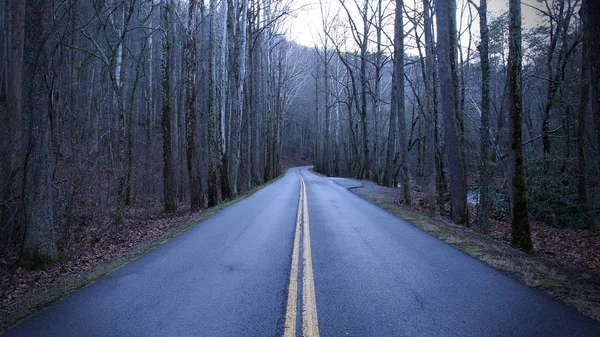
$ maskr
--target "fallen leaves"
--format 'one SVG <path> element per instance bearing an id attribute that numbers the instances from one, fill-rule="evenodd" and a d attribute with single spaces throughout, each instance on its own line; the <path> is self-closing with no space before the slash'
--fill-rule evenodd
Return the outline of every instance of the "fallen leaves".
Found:
<path id="1" fill-rule="evenodd" d="M 12 312 L 24 310 L 29 299 L 42 293 L 56 284 L 68 280 L 80 277 L 96 266 L 109 262 L 121 256 L 126 252 L 163 235 L 172 230 L 190 223 L 190 211 L 185 207 L 181 208 L 178 212 L 165 216 L 159 208 L 148 209 L 131 207 L 126 213 L 123 222 L 119 224 L 112 223 L 109 216 L 98 216 L 93 219 L 93 223 L 82 222 L 77 228 L 70 228 L 74 232 L 64 236 L 69 240 L 64 242 L 59 242 L 62 259 L 45 269 L 30 270 L 18 266 L 18 256 L 16 252 L 8 256 L 3 256 L 0 265 L 0 332 L 15 322 L 10 319 Z"/>
<path id="2" fill-rule="evenodd" d="M 422 214 L 427 213 L 422 193 L 414 192 L 415 203 L 410 209 L 405 205 L 400 205 L 397 201 L 400 193 L 398 189 L 382 187 L 368 181 L 363 181 L 363 188 L 351 190 L 355 193 L 404 219 L 433 236 L 476 258 L 499 271 L 561 302 L 573 307 L 584 315 L 600 321 L 600 242 L 600 232 L 592 230 L 575 230 L 554 228 L 543 223 L 535 222 L 531 223 L 533 244 L 537 255 L 532 257 L 510 247 L 511 228 L 509 222 L 490 219 L 489 233 L 482 233 L 477 226 L 474 207 L 469 208 L 471 222 L 469 227 L 458 225 L 443 217 L 427 217 Z"/>
<path id="3" fill-rule="evenodd" d="M 576 230 L 553 227 L 541 222 L 531 221 L 531 235 L 536 257 L 555 263 L 567 268 L 590 273 L 600 279 L 600 230 Z M 470 230 L 487 236 L 497 242 L 509 246 L 511 237 L 511 227 L 509 222 L 490 219 L 488 233 L 483 233 L 476 225 L 477 216 L 475 207 L 469 205 Z M 398 196 L 399 189 L 383 187 L 369 181 L 363 181 L 362 193 L 375 193 Z M 413 202 L 410 206 L 411 210 L 424 214 L 428 213 L 425 193 L 420 191 L 413 191 Z M 449 201 L 444 207 L 449 213 Z"/>

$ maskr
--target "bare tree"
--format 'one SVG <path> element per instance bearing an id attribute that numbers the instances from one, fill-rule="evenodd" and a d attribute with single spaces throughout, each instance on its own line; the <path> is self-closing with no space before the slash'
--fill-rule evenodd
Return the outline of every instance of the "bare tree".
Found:
<path id="1" fill-rule="evenodd" d="M 172 45 L 171 28 L 173 5 L 173 0 L 166 0 L 163 5 L 162 12 L 162 20 L 163 38 L 161 67 L 162 97 L 162 116 L 163 150 L 163 181 L 164 185 L 163 189 L 164 207 L 165 212 L 173 212 L 178 208 L 175 200 L 174 179 L 172 138 L 171 123 L 172 106 L 171 95 L 171 61 Z"/>
<path id="2" fill-rule="evenodd" d="M 223 191 L 230 198 L 278 175 L 281 155 L 282 119 L 294 94 L 295 70 L 293 62 L 288 62 L 291 44 L 281 37 L 280 24 L 287 14 L 286 1 L 248 0 L 186 2 L 170 0 L 159 1 L 113 0 L 90 2 L 70 0 L 61 3 L 10 1 L 0 5 L 2 70 L 0 74 L 1 162 L 0 191 L 0 254 L 22 253 L 24 260 L 35 258 L 35 251 L 47 251 L 41 255 L 53 257 L 58 247 L 63 255 L 77 252 L 76 242 L 86 236 L 113 230 L 125 233 L 124 227 L 100 220 L 108 217 L 118 222 L 127 217 L 129 207 L 145 210 L 144 214 L 153 214 L 155 207 L 170 211 L 189 197 L 192 211 L 220 203 Z M 226 154 L 231 160 L 227 169 L 223 162 Z M 219 47 L 223 40 L 230 44 Z"/>
<path id="3" fill-rule="evenodd" d="M 591 109 L 596 131 L 596 151 L 600 150 L 600 58 L 597 56 L 600 55 L 600 27 L 597 23 L 600 18 L 600 2 L 591 0 L 583 0 L 583 4 L 582 6 L 586 24 L 584 30 L 585 28 L 586 39 L 588 43 L 589 49 L 588 53 L 594 57 L 591 57 L 589 66 L 590 72 L 589 76 L 590 80 L 590 97 Z M 600 156 L 597 151 L 596 154 L 596 158 L 598 162 L 598 167 L 600 167 Z"/>
<path id="4" fill-rule="evenodd" d="M 113 95 L 113 103 L 117 112 L 116 124 L 115 128 L 117 135 L 118 185 L 117 194 L 117 221 L 121 221 L 123 214 L 123 207 L 129 203 L 129 188 L 127 155 L 126 126 L 125 99 L 126 80 L 127 68 L 124 63 L 126 60 L 126 54 L 124 50 L 129 26 L 133 13 L 135 3 L 132 1 L 124 1 L 117 5 L 119 15 L 115 21 L 114 14 L 109 17 L 116 27 L 117 41 L 116 47 L 113 52 L 110 58 L 111 74 L 111 78 L 114 90 Z"/>
<path id="5" fill-rule="evenodd" d="M 46 49 L 52 9 L 47 1 L 38 0 L 26 2 L 24 45 L 24 72 L 29 75 L 24 78 L 24 110 L 26 123 L 27 137 L 25 152 L 24 183 L 23 187 L 25 232 L 21 256 L 23 262 L 44 263 L 57 259 L 57 250 L 55 239 L 53 198 L 51 149 L 52 145 L 50 115 L 46 98 L 48 94 L 46 86 L 49 62 L 46 58 Z"/>
<path id="6" fill-rule="evenodd" d="M 197 62 L 197 34 L 196 30 L 197 20 L 197 0 L 190 0 L 188 6 L 187 40 L 185 45 L 186 69 L 186 118 L 187 122 L 186 129 L 186 146 L 187 166 L 189 178 L 190 196 L 190 206 L 192 212 L 197 212 L 204 204 L 202 187 L 197 146 L 197 111 L 196 104 L 197 98 L 196 94 L 197 90 L 196 80 Z"/>
<path id="7" fill-rule="evenodd" d="M 404 203 L 411 204 L 410 175 L 408 167 L 408 151 L 406 141 L 407 137 L 406 133 L 405 100 L 404 95 L 405 91 L 404 80 L 404 36 L 403 13 L 403 1 L 396 0 L 394 35 L 394 57 L 393 68 L 392 103 L 391 107 L 386 164 L 386 182 L 388 186 L 393 184 L 394 180 L 394 174 L 396 170 L 393 164 L 394 156 L 400 159 L 400 183 L 402 190 L 402 199 Z M 396 148 L 395 134 L 398 132 L 398 139 Z M 398 129 L 396 132 L 396 123 Z"/>
<path id="8" fill-rule="evenodd" d="M 426 88 L 426 108 L 425 112 L 426 134 L 425 159 L 425 180 L 426 178 L 425 188 L 427 193 L 430 212 L 435 213 L 437 208 L 436 197 L 437 170 L 436 161 L 436 107 L 435 98 L 436 94 L 435 75 L 435 53 L 433 33 L 433 23 L 431 17 L 431 0 L 423 0 L 424 7 L 423 11 L 424 21 L 425 46 L 426 50 L 425 63 L 426 71 L 424 75 L 424 79 Z"/>
<path id="9" fill-rule="evenodd" d="M 441 99 L 440 103 L 444 122 L 445 140 L 450 178 L 450 187 L 452 218 L 455 222 L 465 225 L 469 225 L 466 201 L 466 187 L 464 161 L 458 116 L 458 83 L 456 57 L 457 46 L 456 15 L 456 4 L 454 0 L 436 0 L 438 39 L 438 71 L 441 85 L 440 87 Z"/>
<path id="10" fill-rule="evenodd" d="M 489 128 L 490 118 L 490 75 L 489 52 L 489 34 L 487 20 L 487 4 L 488 0 L 480 0 L 480 5 L 476 7 L 479 15 L 480 27 L 480 44 L 478 48 L 480 56 L 482 79 L 481 90 L 481 115 L 480 138 L 479 183 L 478 225 L 485 233 L 488 229 L 488 211 L 490 200 L 489 186 L 491 182 L 490 132 Z M 474 2 L 470 1 L 474 6 Z"/>
<path id="11" fill-rule="evenodd" d="M 370 172 L 371 165 L 370 160 L 369 141 L 368 143 L 367 96 L 369 93 L 369 84 L 367 76 L 367 60 L 369 44 L 369 36 L 372 23 L 369 8 L 369 4 L 366 0 L 361 4 L 356 0 L 354 0 L 354 4 L 360 16 L 362 27 L 362 32 L 356 23 L 348 5 L 345 0 L 339 0 L 347 15 L 348 20 L 353 38 L 359 50 L 359 73 L 360 89 L 357 93 L 356 107 L 359 111 L 361 130 L 361 142 L 362 148 L 361 167 L 358 176 L 360 178 L 370 179 L 372 172 Z"/>
<path id="12" fill-rule="evenodd" d="M 331 62 L 335 54 L 333 52 L 330 47 L 330 42 L 327 36 L 332 28 L 331 21 L 329 21 L 329 12 L 326 12 L 324 4 L 320 1 L 319 3 L 321 16 L 321 24 L 325 37 L 320 39 L 321 46 L 316 46 L 316 52 L 323 66 L 323 86 L 324 104 L 323 108 L 325 113 L 322 144 L 319 148 L 320 154 L 318 159 L 320 168 L 323 173 L 327 175 L 332 175 L 332 160 L 334 155 L 331 149 L 332 144 L 330 138 L 331 134 L 330 130 L 331 122 L 331 92 L 330 85 L 331 81 L 330 74 L 330 70 Z M 316 74 L 317 82 L 318 80 L 318 74 Z"/>
<path id="13" fill-rule="evenodd" d="M 581 71 L 581 90 L 578 116 L 577 141 L 577 149 L 578 163 L 577 171 L 578 177 L 577 186 L 579 202 L 579 208 L 584 227 L 589 228 L 593 228 L 594 223 L 592 215 L 589 208 L 587 190 L 587 180 L 585 148 L 586 118 L 590 101 L 590 82 L 595 80 L 589 76 L 591 71 L 590 64 L 594 58 L 591 53 L 592 41 L 591 30 L 593 25 L 590 13 L 590 5 L 588 1 L 584 0 L 582 4 L 581 13 L 581 17 L 583 25 L 582 50 Z"/>
<path id="14" fill-rule="evenodd" d="M 402 25 L 402 8 L 403 0 L 396 3 L 395 15 L 394 38 L 394 52 L 392 82 L 392 92 L 390 102 L 390 109 L 388 129 L 388 134 L 386 148 L 385 165 L 383 174 L 382 183 L 385 186 L 394 186 L 396 179 L 396 168 L 395 155 L 397 150 L 398 118 L 398 94 L 401 93 L 402 100 L 404 100 L 404 91 L 399 91 L 398 84 L 399 78 L 404 84 L 404 77 L 397 73 L 399 67 L 398 63 L 402 62 L 402 72 L 404 68 L 404 51 L 402 47 L 404 42 L 404 33 Z M 381 3 L 378 4 L 381 8 Z"/>
<path id="15" fill-rule="evenodd" d="M 230 80 L 231 84 L 231 120 L 230 125 L 231 131 L 230 135 L 228 159 L 229 169 L 229 191 L 232 197 L 238 195 L 240 161 L 242 142 L 241 144 L 242 123 L 244 112 L 244 86 L 246 74 L 246 68 L 245 64 L 247 44 L 247 22 L 248 0 L 241 1 L 241 8 L 233 8 L 229 12 L 231 24 L 230 53 L 230 70 L 231 76 Z"/>
<path id="16" fill-rule="evenodd" d="M 217 0 L 210 0 L 210 34 L 209 41 L 210 47 L 209 70 L 209 87 L 207 132 L 208 138 L 208 160 L 209 164 L 208 181 L 208 206 L 213 206 L 221 202 L 221 181 L 220 164 L 221 160 L 220 155 L 220 147 L 219 126 L 217 118 L 218 97 L 217 92 L 217 54 L 218 50 L 217 45 Z"/>
<path id="17" fill-rule="evenodd" d="M 512 217 L 511 221 L 512 233 L 511 246 L 519 249 L 529 254 L 533 254 L 533 248 L 531 240 L 530 227 L 528 215 L 525 180 L 523 169 L 522 130 L 522 56 L 521 33 L 521 0 L 509 0 L 509 48 L 508 71 L 509 101 L 509 128 L 511 136 L 511 147 L 510 151 L 512 170 Z"/>
<path id="18" fill-rule="evenodd" d="M 22 122 L 23 112 L 23 59 L 24 41 L 25 1 L 13 0 L 10 3 L 10 12 L 5 14 L 11 17 L 10 24 L 10 29 L 7 29 L 7 34 L 10 34 L 8 50 L 7 64 L 8 72 L 7 76 L 6 109 L 0 109 L 2 128 L 0 136 L 0 146 L 3 150 L 0 156 L 0 188 L 2 204 L 0 211 L 0 223 L 10 224 L 9 241 L 12 240 L 13 229 L 17 227 L 14 225 L 20 220 L 17 211 L 19 207 L 16 201 L 22 192 L 23 151 L 22 146 L 23 126 Z M 12 149 L 10 151 L 3 149 Z"/>

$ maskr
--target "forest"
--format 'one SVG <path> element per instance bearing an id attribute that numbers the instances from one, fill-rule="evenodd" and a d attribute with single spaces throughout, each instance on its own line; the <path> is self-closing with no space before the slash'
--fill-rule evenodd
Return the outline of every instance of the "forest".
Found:
<path id="1" fill-rule="evenodd" d="M 339 11 L 322 11 L 317 44 L 307 62 L 314 64 L 305 91 L 314 90 L 313 97 L 295 98 L 298 102 L 285 116 L 291 142 L 284 142 L 284 152 L 305 155 L 314 159 L 315 170 L 329 176 L 343 176 L 371 180 L 380 184 L 399 188 L 399 202 L 410 205 L 417 203 L 429 213 L 447 215 L 456 223 L 476 226 L 485 234 L 490 218 L 512 223 L 511 246 L 534 254 L 529 231 L 529 221 L 542 222 L 558 228 L 597 229 L 600 217 L 600 154 L 600 76 L 597 56 L 599 30 L 593 23 L 600 18 L 600 7 L 596 1 L 563 0 L 511 1 L 504 12 L 489 12 L 487 4 L 498 5 L 501 1 L 444 0 L 430 1 L 348 1 L 339 1 Z M 312 116 L 307 116 L 305 105 L 314 105 Z M 477 211 L 468 213 L 472 204 Z"/>
<path id="2" fill-rule="evenodd" d="M 131 217 L 149 218 L 183 213 L 193 214 L 228 201 L 278 177 L 290 163 L 314 163 L 314 170 L 326 175 L 363 179 L 398 188 L 402 204 L 420 203 L 431 214 L 447 215 L 457 223 L 486 230 L 490 218 L 512 223 L 512 246 L 533 254 L 528 222 L 539 221 L 561 228 L 597 230 L 600 219 L 600 64 L 600 3 L 592 0 L 511 0 L 505 12 L 489 12 L 487 0 L 343 0 L 302 5 L 288 0 L 104 0 L 84 1 L 8 0 L 0 7 L 2 67 L 0 74 L 0 255 L 11 263 L 43 263 L 71 257 L 109 233 L 122 231 Z M 298 11 L 309 9 L 319 16 L 313 47 L 296 43 L 286 34 Z M 534 24 L 522 24 L 522 8 L 534 9 Z M 467 209 L 476 204 L 474 217 Z"/>
<path id="3" fill-rule="evenodd" d="M 121 223 L 128 208 L 146 209 L 159 208 L 172 213 L 182 207 L 189 212 L 195 212 L 231 199 L 279 175 L 284 111 L 293 91 L 291 79 L 298 75 L 287 61 L 293 47 L 278 31 L 288 5 L 275 1 L 230 1 L 226 2 L 110 0 L 106 1 L 39 1 L 6 1 L 1 10 L 3 32 L 0 44 L 3 52 L 0 111 L 2 115 L 1 240 L 3 255 L 18 252 L 21 260 L 55 260 L 59 255 L 76 254 L 71 248 L 79 240 L 84 240 L 91 226 L 99 236 Z"/>

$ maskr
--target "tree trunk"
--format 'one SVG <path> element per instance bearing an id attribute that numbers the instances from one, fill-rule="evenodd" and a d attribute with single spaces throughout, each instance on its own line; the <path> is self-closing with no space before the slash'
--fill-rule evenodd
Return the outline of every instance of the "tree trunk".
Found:
<path id="1" fill-rule="evenodd" d="M 457 117 L 458 99 L 456 53 L 457 49 L 456 22 L 456 4 L 454 0 L 436 0 L 438 35 L 438 72 L 440 77 L 441 107 L 444 120 L 445 141 L 448 160 L 448 166 L 450 178 L 450 187 L 452 218 L 455 222 L 468 226 L 468 214 L 466 202 L 466 187 L 463 152 L 461 148 L 460 131 Z"/>
<path id="2" fill-rule="evenodd" d="M 550 167 L 549 161 L 550 150 L 551 152 L 549 130 L 550 114 L 554 104 L 556 94 L 560 86 L 558 74 L 558 69 L 555 74 L 553 63 L 555 51 L 563 21 L 564 0 L 560 0 L 559 9 L 559 13 L 556 13 L 558 17 L 549 17 L 550 29 L 550 34 L 551 38 L 548 52 L 546 58 L 546 66 L 548 82 L 547 86 L 546 97 L 543 114 L 541 131 L 543 150 L 544 163 L 543 164 L 545 173 L 547 174 Z"/>
<path id="3" fill-rule="evenodd" d="M 151 32 L 148 38 L 148 57 L 147 80 L 148 78 L 147 86 L 146 113 L 147 111 L 146 120 L 146 127 L 145 162 L 147 169 L 151 164 L 151 155 L 153 139 L 154 113 L 154 63 L 153 59 L 154 47 L 154 32 Z M 154 184 L 149 174 L 146 174 L 145 182 L 145 190 L 146 194 L 151 194 Z M 151 28 L 154 24 L 154 16 L 151 14 L 149 18 L 149 24 Z M 150 0 L 150 4 L 153 10 L 155 0 Z"/>
<path id="4" fill-rule="evenodd" d="M 395 166 L 396 140 L 397 128 L 398 112 L 397 105 L 398 99 L 397 78 L 395 71 L 392 77 L 392 92 L 390 104 L 390 110 L 389 125 L 386 154 L 386 165 L 382 184 L 385 186 L 393 186 L 395 181 L 395 174 L 396 170 Z M 395 58 L 394 63 L 398 62 Z"/>
<path id="5" fill-rule="evenodd" d="M 187 42 L 185 47 L 186 71 L 185 75 L 186 79 L 186 152 L 190 194 L 190 209 L 192 213 L 199 211 L 203 205 L 203 196 L 200 169 L 200 164 L 197 151 L 197 141 L 196 137 L 197 129 L 197 121 L 196 94 L 197 90 L 196 81 L 197 61 L 196 63 L 197 54 L 196 50 L 197 38 L 196 28 L 197 20 L 197 0 L 190 0 L 188 10 Z"/>
<path id="6" fill-rule="evenodd" d="M 335 106 L 334 141 L 334 155 L 333 168 L 334 176 L 340 176 L 340 135 L 340 116 L 340 107 L 341 103 L 339 97 L 339 83 L 334 83 L 335 87 L 336 95 L 335 99 L 336 101 Z M 339 62 L 336 62 L 335 70 L 336 72 L 335 74 L 336 78 L 339 78 Z"/>
<path id="7" fill-rule="evenodd" d="M 394 160 L 397 145 L 396 141 L 398 114 L 397 104 L 399 99 L 398 81 L 398 77 L 396 73 L 397 65 L 403 58 L 404 51 L 396 43 L 402 43 L 398 40 L 403 40 L 403 29 L 400 29 L 402 20 L 401 15 L 402 15 L 401 8 L 403 1 L 401 0 L 396 3 L 394 39 L 394 53 L 392 83 L 392 87 L 390 103 L 390 110 L 388 135 L 386 153 L 385 168 L 382 181 L 382 185 L 391 187 L 394 185 L 396 168 Z M 404 93 L 402 92 L 401 96 L 404 97 Z M 381 7 L 381 0 L 379 4 Z M 402 36 L 397 36 L 399 34 Z"/>
<path id="8" fill-rule="evenodd" d="M 316 131 L 314 134 L 313 157 L 314 155 L 314 171 L 324 173 L 323 168 L 323 164 L 322 162 L 323 158 L 321 154 L 322 143 L 320 140 L 322 134 L 319 129 L 320 129 L 320 117 L 319 110 L 320 112 L 319 95 L 319 83 L 320 63 L 315 68 L 315 72 L 314 76 L 315 84 L 314 99 L 315 105 L 314 128 Z"/>
<path id="9" fill-rule="evenodd" d="M 585 154 L 586 114 L 588 111 L 590 91 L 590 81 L 593 80 L 590 76 L 590 64 L 593 58 L 590 52 L 591 38 L 590 30 L 595 24 L 590 21 L 588 0 L 584 0 L 582 4 L 581 15 L 583 27 L 581 72 L 581 92 L 578 116 L 578 127 L 576 139 L 577 143 L 578 163 L 577 169 L 578 181 L 577 186 L 579 202 L 579 210 L 584 228 L 593 228 L 594 224 L 594 220 L 592 215 L 589 210 L 587 191 L 587 182 Z"/>
<path id="10" fill-rule="evenodd" d="M 480 32 L 481 42 L 478 48 L 480 55 L 482 76 L 481 99 L 481 106 L 480 149 L 480 172 L 479 181 L 480 193 L 478 208 L 478 222 L 479 226 L 484 232 L 488 231 L 489 188 L 491 178 L 490 153 L 490 132 L 489 128 L 490 118 L 490 76 L 489 53 L 489 33 L 487 25 L 487 4 L 488 0 L 480 0 L 480 5 L 477 10 L 478 10 L 480 22 Z"/>
<path id="11" fill-rule="evenodd" d="M 328 47 L 327 40 L 325 40 L 325 47 L 323 51 L 324 81 L 324 108 L 325 112 L 324 127 L 324 139 L 322 153 L 322 158 L 321 162 L 323 166 L 321 171 L 327 176 L 331 176 L 331 153 L 329 149 L 331 145 L 330 136 L 330 85 L 329 73 L 330 69 L 330 59 Z"/>
<path id="12" fill-rule="evenodd" d="M 171 91 L 170 87 L 171 75 L 171 51 L 172 47 L 171 34 L 171 20 L 173 8 L 173 0 L 166 0 L 163 6 L 163 21 L 162 19 L 164 33 L 162 51 L 162 63 L 161 68 L 162 74 L 162 121 L 163 143 L 163 185 L 164 212 L 174 212 L 177 208 L 175 199 L 174 182 L 174 173 L 172 155 L 171 116 L 172 112 Z"/>
<path id="13" fill-rule="evenodd" d="M 368 142 L 367 102 L 368 85 L 367 72 L 367 65 L 368 39 L 370 23 L 367 15 L 369 6 L 367 0 L 365 0 L 362 14 L 363 24 L 363 33 L 360 48 L 360 81 L 361 85 L 360 98 L 361 98 L 360 105 L 360 117 L 362 133 L 362 140 L 363 160 L 361 170 L 359 177 L 361 179 L 371 179 L 370 164 L 370 156 Z"/>
<path id="14" fill-rule="evenodd" d="M 11 10 L 4 15 L 11 16 L 9 33 L 8 58 L 8 79 L 6 102 L 6 110 L 2 111 L 3 115 L 1 121 L 3 123 L 0 146 L 3 150 L 0 156 L 1 163 L 0 191 L 3 202 L 16 198 L 21 192 L 22 188 L 23 148 L 24 144 L 22 139 L 23 127 L 23 76 L 24 40 L 25 1 L 19 0 L 12 0 L 10 4 Z M 7 225 L 15 211 L 0 207 L 0 223 Z M 12 234 L 13 222 L 10 226 Z"/>
<path id="15" fill-rule="evenodd" d="M 234 47 L 229 49 L 233 52 L 230 72 L 231 70 L 233 77 L 231 80 L 231 92 L 232 96 L 231 105 L 232 106 L 231 125 L 230 152 L 228 153 L 229 167 L 229 190 L 231 197 L 235 197 L 238 193 L 240 168 L 242 123 L 244 112 L 244 87 L 246 72 L 245 66 L 246 58 L 247 22 L 248 0 L 243 0 L 241 11 L 241 19 L 237 18 L 238 9 L 236 7 L 230 14 L 233 20 L 236 24 L 232 27 L 232 39 L 230 42 Z"/>
<path id="16" fill-rule="evenodd" d="M 217 88 L 217 55 L 218 51 L 217 44 L 217 29 L 216 6 L 217 0 L 210 0 L 210 24 L 210 34 L 209 80 L 208 116 L 207 130 L 208 134 L 208 151 L 209 173 L 208 181 L 208 206 L 211 207 L 220 203 L 221 201 L 220 157 L 219 140 L 217 120 L 217 107 L 218 103 Z"/>
<path id="17" fill-rule="evenodd" d="M 512 217 L 511 221 L 512 233 L 511 246 L 519 249 L 529 254 L 534 254 L 530 233 L 530 226 L 528 216 L 526 193 L 526 189 L 523 169 L 524 161 L 522 147 L 522 59 L 521 32 L 521 0 L 509 0 L 509 49 L 508 72 L 509 98 L 509 129 L 511 136 L 511 147 L 510 151 L 512 170 Z"/>
<path id="18" fill-rule="evenodd" d="M 26 156 L 24 172 L 24 212 L 25 234 L 20 260 L 26 263 L 45 264 L 57 258 L 57 250 L 55 239 L 52 179 L 52 144 L 50 120 L 50 115 L 48 108 L 46 85 L 47 67 L 49 61 L 45 59 L 46 34 L 49 28 L 52 10 L 50 3 L 44 0 L 33 0 L 26 3 L 26 29 L 24 37 L 24 73 L 29 75 L 24 78 L 25 97 L 24 111 L 26 115 L 26 126 L 28 134 L 25 145 Z"/>
<path id="19" fill-rule="evenodd" d="M 234 62 L 231 58 L 235 57 L 234 47 L 232 45 L 235 41 L 235 29 L 236 23 L 234 18 L 236 14 L 235 5 L 235 1 L 230 0 L 228 1 L 222 1 L 220 11 L 220 19 L 221 29 L 220 33 L 219 54 L 217 80 L 218 105 L 217 124 L 221 128 L 217 128 L 218 136 L 217 135 L 219 153 L 220 175 L 221 180 L 219 186 L 221 193 L 221 199 L 230 199 L 233 189 L 232 184 L 232 176 L 234 172 L 232 165 L 232 156 L 238 144 L 232 139 L 232 135 L 236 133 L 238 126 L 233 124 L 237 112 L 233 104 L 236 99 L 231 97 L 234 91 L 234 80 L 231 79 L 232 71 L 230 67 Z"/>
<path id="20" fill-rule="evenodd" d="M 426 66 L 425 80 L 426 92 L 426 102 L 425 121 L 426 125 L 425 154 L 425 185 L 430 213 L 434 214 L 437 210 L 436 187 L 437 180 L 436 149 L 436 120 L 435 115 L 436 111 L 435 106 L 435 63 L 433 29 L 431 17 L 431 0 L 423 0 L 424 6 L 424 29 L 426 52 L 425 66 Z"/>
<path id="21" fill-rule="evenodd" d="M 585 13 L 586 21 L 590 23 L 587 27 L 586 33 L 587 32 L 589 44 L 589 55 L 593 55 L 590 60 L 589 69 L 590 87 L 591 91 L 590 100 L 591 109 L 596 131 L 596 153 L 600 152 L 600 56 L 600 25 L 597 24 L 600 20 L 600 1 L 590 0 L 584 0 L 583 3 L 586 9 Z M 598 167 L 600 167 L 600 155 L 596 155 L 596 159 L 598 162 Z"/>
<path id="22" fill-rule="evenodd" d="M 125 92 L 125 82 L 126 68 L 123 64 L 125 58 L 123 45 L 125 42 L 126 32 L 126 10 L 128 2 L 125 1 L 120 5 L 121 9 L 117 22 L 118 26 L 117 30 L 119 41 L 117 44 L 116 53 L 114 57 L 114 74 L 115 100 L 115 105 L 117 109 L 116 129 L 117 135 L 117 148 L 118 166 L 117 171 L 118 179 L 117 202 L 117 221 L 122 220 L 124 206 L 128 204 L 128 199 L 127 192 L 129 183 L 127 179 L 126 137 L 125 105 L 124 107 L 125 100 L 124 96 Z M 128 15 L 127 20 L 131 17 Z"/>
<path id="23" fill-rule="evenodd" d="M 126 182 L 127 180 L 126 191 L 126 204 L 128 205 L 132 203 L 131 191 L 133 183 L 132 177 L 133 173 L 134 163 L 133 149 L 134 145 L 134 135 L 137 133 L 135 129 L 136 121 L 135 123 L 136 118 L 133 113 L 137 102 L 135 100 L 139 83 L 143 76 L 142 65 L 142 59 L 138 57 L 135 61 L 135 73 L 134 82 L 130 94 L 127 122 L 127 157 L 126 161 L 127 173 Z M 149 39 L 148 35 L 142 40 L 140 53 L 141 55 L 145 54 L 146 49 Z M 134 1 L 131 4 L 130 10 L 132 10 L 134 5 Z M 141 109 L 137 108 L 137 112 Z"/>
<path id="24" fill-rule="evenodd" d="M 394 50 L 395 55 L 394 64 L 394 76 L 396 79 L 397 90 L 395 94 L 396 98 L 396 104 L 398 124 L 398 151 L 400 160 L 400 181 L 402 192 L 403 202 L 408 205 L 411 205 L 410 173 L 408 166 L 408 157 L 407 138 L 404 93 L 405 93 L 404 76 L 404 45 L 403 4 L 402 0 L 396 0 L 395 19 Z"/>

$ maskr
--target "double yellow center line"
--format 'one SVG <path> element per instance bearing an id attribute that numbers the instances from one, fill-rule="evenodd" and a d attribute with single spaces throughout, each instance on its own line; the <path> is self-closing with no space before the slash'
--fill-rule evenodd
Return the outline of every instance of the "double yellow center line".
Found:
<path id="1" fill-rule="evenodd" d="M 302 256 L 303 260 L 302 269 L 302 333 L 304 337 L 318 337 L 319 335 L 314 279 L 312 264 L 308 210 L 307 201 L 306 185 L 298 169 L 297 174 L 300 181 L 300 193 L 292 256 L 292 262 L 290 274 L 290 280 L 287 303 L 284 337 L 292 337 L 296 336 L 297 309 L 299 287 L 298 286 L 299 276 L 300 244 L 301 228 L 302 230 Z"/>

